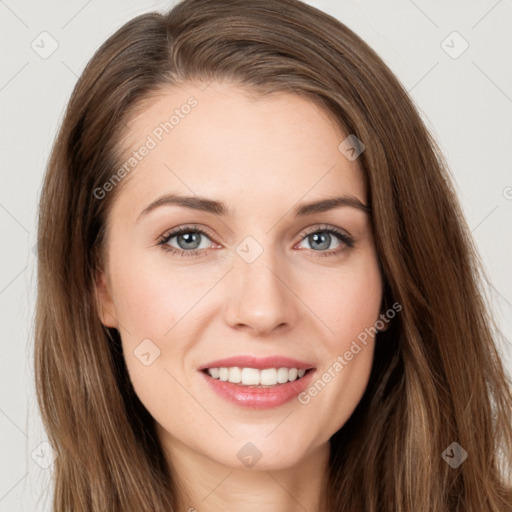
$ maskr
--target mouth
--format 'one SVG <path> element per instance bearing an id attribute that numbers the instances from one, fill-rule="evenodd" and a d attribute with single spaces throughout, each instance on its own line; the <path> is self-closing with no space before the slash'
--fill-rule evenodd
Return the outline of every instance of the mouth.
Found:
<path id="1" fill-rule="evenodd" d="M 210 390 L 214 391 L 217 395 L 231 403 L 243 407 L 255 409 L 267 409 L 285 404 L 305 390 L 310 384 L 316 369 L 311 363 L 304 362 L 289 358 L 279 357 L 256 358 L 251 356 L 239 356 L 211 362 L 198 369 L 203 376 Z"/>
<path id="2" fill-rule="evenodd" d="M 306 369 L 293 367 L 291 368 L 285 367 L 260 369 L 248 367 L 220 367 L 206 368 L 201 371 L 215 380 L 230 383 L 245 387 L 256 388 L 266 388 L 279 386 L 302 379 L 306 374 L 315 368 Z"/>

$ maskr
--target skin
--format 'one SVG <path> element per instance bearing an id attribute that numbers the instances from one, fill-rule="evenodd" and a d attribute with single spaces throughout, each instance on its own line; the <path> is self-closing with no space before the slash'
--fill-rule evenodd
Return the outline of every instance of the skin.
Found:
<path id="1" fill-rule="evenodd" d="M 348 205 L 302 218 L 291 215 L 297 204 L 344 194 L 368 201 L 359 161 L 349 161 L 337 148 L 345 136 L 327 113 L 316 104 L 297 95 L 285 93 L 262 97 L 233 84 L 214 82 L 207 87 L 191 84 L 170 88 L 147 101 L 140 113 L 130 121 L 124 142 L 127 157 L 145 141 L 148 134 L 193 95 L 199 103 L 137 166 L 122 182 L 108 219 L 105 268 L 97 283 L 99 313 L 103 323 L 120 331 L 127 367 L 137 395 L 156 421 L 157 431 L 174 476 L 183 487 L 179 493 L 180 510 L 217 511 L 250 511 L 319 510 L 320 487 L 327 470 L 330 437 L 347 421 L 367 387 L 373 356 L 374 338 L 305 406 L 295 399 L 272 409 L 252 410 L 230 403 L 210 390 L 197 368 L 216 359 L 237 355 L 282 355 L 313 363 L 319 379 L 365 328 L 375 325 L 381 311 L 382 281 L 368 213 Z M 141 212 L 160 195 L 173 192 L 224 201 L 233 215 L 221 216 L 170 205 L 160 206 L 137 220 Z M 157 240 L 173 228 L 192 224 L 205 229 L 212 235 L 201 236 L 200 255 L 182 256 L 166 252 Z M 303 232 L 318 225 L 317 233 L 327 226 L 337 228 L 353 237 L 354 247 L 349 247 L 332 235 L 328 249 L 320 248 Z M 249 235 L 261 245 L 263 253 L 250 264 L 235 249 Z M 145 338 L 160 350 L 160 355 L 147 367 L 133 353 Z M 249 441 L 263 454 L 252 468 L 245 467 L 236 454 Z M 181 236 L 176 236 L 166 244 L 189 251 Z M 318 256 L 328 250 L 338 250 L 336 255 Z"/>

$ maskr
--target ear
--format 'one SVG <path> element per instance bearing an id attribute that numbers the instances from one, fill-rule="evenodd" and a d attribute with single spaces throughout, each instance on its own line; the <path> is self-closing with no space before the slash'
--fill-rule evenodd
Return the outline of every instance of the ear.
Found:
<path id="1" fill-rule="evenodd" d="M 387 331 L 389 327 L 390 319 L 386 316 L 385 312 L 382 312 L 379 316 L 379 320 L 375 323 L 378 327 L 378 332 L 382 332 Z"/>
<path id="2" fill-rule="evenodd" d="M 108 276 L 105 271 L 97 269 L 95 283 L 95 294 L 97 311 L 101 322 L 107 327 L 118 328 L 118 323 L 115 312 L 115 306 L 112 297 L 111 288 Z"/>

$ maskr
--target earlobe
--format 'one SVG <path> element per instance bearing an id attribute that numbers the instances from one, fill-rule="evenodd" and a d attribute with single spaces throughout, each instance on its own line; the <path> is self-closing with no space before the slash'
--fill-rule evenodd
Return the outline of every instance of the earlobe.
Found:
<path id="1" fill-rule="evenodd" d="M 110 288 L 108 285 L 108 281 L 103 271 L 98 271 L 97 277 L 95 283 L 95 295 L 97 312 L 101 323 L 107 327 L 116 328 L 119 326 L 115 315 L 115 307 L 111 295 Z"/>
<path id="2" fill-rule="evenodd" d="M 384 312 L 379 315 L 379 319 L 377 321 L 375 325 L 376 325 L 378 332 L 383 332 L 388 330 L 390 320 Z"/>

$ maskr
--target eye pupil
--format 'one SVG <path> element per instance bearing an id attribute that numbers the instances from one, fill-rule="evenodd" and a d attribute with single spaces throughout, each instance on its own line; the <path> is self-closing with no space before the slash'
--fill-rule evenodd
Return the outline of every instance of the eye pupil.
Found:
<path id="1" fill-rule="evenodd" d="M 329 233 L 325 232 L 318 232 L 309 236 L 311 247 L 315 248 L 315 244 L 318 243 L 321 245 L 316 247 L 316 248 L 321 250 L 326 249 L 330 246 L 331 236 Z"/>
<path id="2" fill-rule="evenodd" d="M 200 240 L 201 234 L 193 232 L 185 232 L 187 233 L 182 233 L 177 236 L 178 245 L 183 249 L 196 249 L 200 244 Z M 185 240 L 184 244 L 180 243 L 181 239 Z M 189 245 L 192 244 L 192 246 Z"/>

